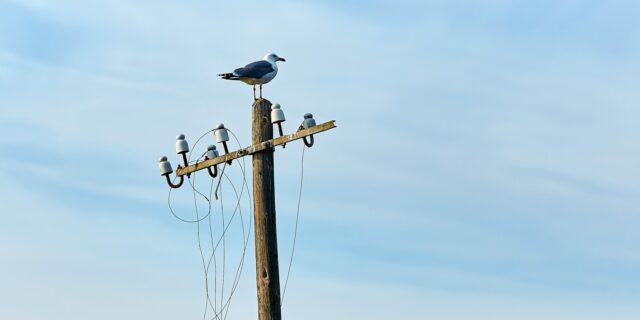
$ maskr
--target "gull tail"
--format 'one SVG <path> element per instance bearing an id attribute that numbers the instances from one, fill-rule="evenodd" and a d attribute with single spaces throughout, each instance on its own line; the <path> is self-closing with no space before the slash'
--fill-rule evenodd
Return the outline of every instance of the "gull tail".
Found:
<path id="1" fill-rule="evenodd" d="M 238 80 L 239 78 L 235 75 L 232 73 L 225 73 L 221 74 L 217 74 L 223 79 L 228 80 Z"/>

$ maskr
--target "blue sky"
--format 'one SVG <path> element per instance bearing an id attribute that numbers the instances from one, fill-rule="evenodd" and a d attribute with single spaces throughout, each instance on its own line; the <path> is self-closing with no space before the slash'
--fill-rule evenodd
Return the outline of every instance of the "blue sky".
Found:
<path id="1" fill-rule="evenodd" d="M 195 226 L 174 220 L 166 206 L 167 186 L 157 172 L 157 157 L 167 154 L 175 166 L 179 158 L 173 154 L 175 134 L 184 133 L 192 144 L 201 133 L 224 121 L 246 146 L 250 140 L 251 87 L 217 79 L 215 75 L 274 52 L 286 58 L 276 79 L 265 87 L 265 97 L 282 105 L 287 117 L 285 131 L 294 130 L 305 112 L 312 112 L 319 122 L 335 119 L 339 128 L 316 137 L 316 146 L 306 151 L 304 189 L 296 256 L 283 310 L 284 318 L 329 319 L 638 319 L 640 315 L 640 212 L 640 145 L 640 95 L 637 88 L 640 78 L 640 5 L 633 1 L 349 1 L 191 2 L 0 1 L 0 184 L 2 199 L 0 234 L 0 319 L 202 318 L 203 278 Z M 284 273 L 293 231 L 300 165 L 300 146 L 295 144 L 275 153 L 281 269 Z M 256 318 L 252 237 L 242 277 L 228 318 Z M 186 215 L 194 214 L 188 188 L 176 192 L 176 206 Z M 238 183 L 242 176 L 236 164 L 228 174 Z M 237 259 L 237 236 L 228 253 Z"/>

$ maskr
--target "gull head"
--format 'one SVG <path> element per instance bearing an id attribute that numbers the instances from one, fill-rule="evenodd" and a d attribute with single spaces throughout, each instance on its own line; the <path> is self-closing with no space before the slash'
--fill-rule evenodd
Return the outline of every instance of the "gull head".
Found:
<path id="1" fill-rule="evenodd" d="M 276 63 L 278 61 L 286 61 L 285 59 L 278 56 L 278 55 L 274 53 L 270 53 L 266 55 L 265 54 L 264 60 L 268 61 L 272 63 Z"/>

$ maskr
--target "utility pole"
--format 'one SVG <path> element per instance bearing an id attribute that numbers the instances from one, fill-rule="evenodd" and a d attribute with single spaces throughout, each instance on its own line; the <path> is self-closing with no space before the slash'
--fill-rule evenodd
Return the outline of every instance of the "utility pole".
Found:
<path id="1" fill-rule="evenodd" d="M 214 130 L 217 142 L 224 144 L 225 155 L 219 155 L 213 146 L 209 149 L 206 160 L 188 166 L 186 153 L 190 151 L 183 135 L 178 136 L 176 144 L 176 152 L 182 156 L 184 166 L 178 166 L 175 172 L 180 181 L 175 185 L 169 175 L 174 172 L 166 157 L 160 158 L 160 169 L 161 175 L 165 176 L 170 187 L 179 188 L 182 184 L 185 176 L 189 177 L 191 173 L 206 169 L 214 179 L 217 175 L 217 165 L 225 162 L 231 164 L 232 160 L 252 154 L 253 178 L 254 217 L 256 268 L 256 274 L 259 320 L 281 320 L 281 305 L 277 240 L 274 174 L 274 152 L 276 146 L 284 145 L 292 141 L 303 139 L 305 144 L 310 147 L 314 144 L 313 135 L 336 127 L 334 120 L 317 125 L 311 114 L 305 114 L 303 124 L 296 132 L 283 136 L 281 124 L 284 120 L 284 115 L 277 104 L 271 109 L 271 102 L 262 98 L 254 101 L 252 108 L 252 145 L 232 152 L 228 151 L 227 142 L 229 138 L 224 125 L 220 125 Z M 278 124 L 280 137 L 273 138 L 273 124 Z M 272 120 L 272 112 L 281 112 Z"/>
<path id="2" fill-rule="evenodd" d="M 277 241 L 276 220 L 274 174 L 274 164 L 273 149 L 271 148 L 253 154 L 253 180 L 255 239 L 256 273 L 259 320 L 281 320 L 281 308 Z M 252 145 L 273 139 L 273 126 L 271 122 L 271 103 L 263 98 L 255 101 L 252 107 Z"/>

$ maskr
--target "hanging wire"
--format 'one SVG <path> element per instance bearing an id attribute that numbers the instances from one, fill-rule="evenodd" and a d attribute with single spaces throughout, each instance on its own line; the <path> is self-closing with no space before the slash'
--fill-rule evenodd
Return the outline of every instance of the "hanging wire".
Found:
<path id="1" fill-rule="evenodd" d="M 198 248 L 203 265 L 205 276 L 205 295 L 206 293 L 205 309 L 203 315 L 203 319 L 205 319 L 207 314 L 208 306 L 211 306 L 213 311 L 215 313 L 215 306 L 211 304 L 209 292 L 208 270 L 206 268 L 204 254 L 201 241 L 200 222 L 202 221 L 211 215 L 211 196 L 208 197 L 196 188 L 195 181 L 196 173 L 193 173 L 193 180 L 189 174 L 187 177 L 193 192 L 194 207 L 196 212 L 196 220 L 190 220 L 182 218 L 176 214 L 171 205 L 171 190 L 169 191 L 168 198 L 168 205 L 171 212 L 174 217 L 186 223 L 197 223 L 197 232 Z M 198 202 L 197 195 L 201 196 L 207 202 L 208 208 L 207 213 L 200 219 L 200 212 L 198 206 Z M 197 159 L 192 161 L 191 158 L 194 152 L 190 152 L 187 160 L 187 164 L 196 163 L 205 156 L 205 152 Z M 213 130 L 209 130 L 202 134 L 196 141 L 192 148 L 194 150 L 203 137 Z M 212 189 L 212 184 L 209 188 Z"/>
<path id="2" fill-rule="evenodd" d="M 223 246 L 222 277 L 220 304 L 221 304 L 220 313 L 215 311 L 215 307 L 211 306 L 215 314 L 215 318 L 219 318 L 219 316 L 224 310 L 230 300 L 233 293 L 231 293 L 227 303 L 223 304 L 224 294 L 224 287 L 226 263 L 226 233 L 229 226 L 233 220 L 237 210 L 240 209 L 240 217 L 243 234 L 243 252 L 241 261 L 238 270 L 242 267 L 246 251 L 246 247 L 248 242 L 248 236 L 246 242 L 244 239 L 244 224 L 240 204 L 244 189 L 246 185 L 246 164 L 243 158 L 243 163 L 241 167 L 243 176 L 243 183 L 240 194 L 238 194 L 235 187 L 230 179 L 224 172 L 226 165 L 222 168 L 222 173 L 232 185 L 237 199 L 237 204 L 233 214 L 228 224 L 225 223 L 223 202 L 221 193 L 221 213 L 222 225 L 224 229 L 222 233 L 221 238 L 215 246 L 213 246 L 213 238 L 211 222 L 209 218 L 210 235 L 212 246 L 212 254 L 205 268 L 205 277 L 207 292 L 207 299 L 210 303 L 208 288 L 208 272 L 212 258 L 215 260 L 215 254 L 221 239 Z M 215 261 L 214 266 L 215 279 L 214 282 L 214 301 L 217 301 L 217 261 Z M 237 286 L 239 272 L 236 270 L 236 276 L 232 285 L 234 291 Z M 202 135 L 196 142 L 193 147 L 194 150 L 201 139 L 210 132 L 215 130 L 209 130 Z M 211 189 L 209 198 L 205 197 L 202 193 L 198 191 L 211 205 Z M 222 178 L 219 179 L 215 195 L 217 200 L 217 194 Z M 239 147 L 241 147 L 239 140 L 234 136 Z M 228 307 L 225 313 L 225 318 L 228 313 Z M 202 255 L 203 263 L 205 258 Z"/>
<path id="3" fill-rule="evenodd" d="M 195 151 L 196 147 L 202 138 L 203 138 L 208 134 L 214 131 L 216 129 L 212 129 L 205 132 L 198 138 L 194 144 L 191 149 L 192 150 L 189 154 L 188 160 L 191 160 L 191 155 L 194 149 Z M 206 152 L 202 154 L 206 154 Z M 202 157 L 201 155 L 200 159 Z"/>
<path id="4" fill-rule="evenodd" d="M 173 189 L 171 187 L 169 190 L 167 201 L 170 211 L 175 218 L 183 222 L 188 223 L 198 223 L 205 219 L 210 213 L 210 209 L 207 215 L 206 215 L 201 218 L 196 218 L 196 220 L 191 220 L 185 219 L 177 215 L 173 208 L 171 204 L 171 197 Z M 199 194 L 201 196 L 208 202 L 209 202 L 209 208 L 210 206 L 210 197 L 205 196 L 204 194 L 195 188 L 194 184 L 191 182 L 190 177 L 187 177 L 188 180 L 193 190 Z M 195 160 L 193 161 L 189 160 L 189 163 L 196 162 L 199 160 Z M 178 178 L 175 176 L 173 181 Z M 201 159 L 204 155 L 204 154 L 200 157 Z M 195 177 L 195 173 L 193 173 L 194 175 L 194 179 Z"/>
<path id="5" fill-rule="evenodd" d="M 206 277 L 205 278 L 207 293 L 207 300 L 212 309 L 214 316 L 212 319 L 219 319 L 218 313 L 215 308 L 215 302 L 217 299 L 217 262 L 215 256 L 215 249 L 213 249 L 213 244 L 214 240 L 212 220 L 211 215 L 208 216 L 209 236 L 212 246 L 212 252 L 206 267 L 205 270 Z M 212 258 L 214 262 L 214 303 L 211 303 L 210 295 L 209 290 L 209 281 L 208 276 L 211 262 Z M 211 195 L 213 191 L 213 187 L 215 179 L 211 180 L 209 195 L 209 199 L 211 199 Z M 206 316 L 206 308 L 205 310 L 205 318 Z"/>
<path id="6" fill-rule="evenodd" d="M 222 262 L 221 293 L 221 297 L 220 308 L 222 308 L 222 302 L 224 295 L 225 274 L 226 268 L 226 237 L 224 232 L 223 231 L 222 242 L 222 247 L 223 255 Z M 225 226 L 224 210 L 221 210 L 221 214 L 222 226 Z M 223 205 L 223 201 L 220 201 L 221 207 L 221 209 Z M 221 188 L 220 191 L 222 192 Z"/>
<path id="7" fill-rule="evenodd" d="M 235 215 L 239 212 L 241 223 L 244 231 L 244 226 L 241 209 L 243 209 L 239 205 L 243 195 L 238 193 L 235 186 L 226 173 L 224 175 L 231 184 L 237 199 L 237 204 L 231 217 L 227 222 L 224 218 L 224 208 L 222 194 L 222 189 L 220 189 L 221 193 L 221 215 L 224 229 L 220 238 L 216 244 L 214 245 L 212 236 L 212 255 L 209 260 L 207 267 L 207 269 L 210 268 L 211 260 L 213 257 L 215 260 L 215 253 L 222 241 L 223 247 L 223 270 L 221 278 L 223 285 L 221 289 L 220 302 L 220 308 L 215 313 L 214 317 L 219 319 L 222 313 L 228 314 L 229 309 L 228 306 L 230 300 L 237 285 L 238 277 L 234 277 L 234 281 L 232 284 L 232 290 L 226 304 L 224 301 L 224 286 L 226 262 L 226 234 L 230 226 L 234 219 Z M 216 273 L 215 281 L 214 302 L 217 303 L 217 271 L 213 271 Z M 239 264 L 238 269 L 242 267 L 246 249 L 246 240 L 243 249 L 242 259 Z M 214 263 L 214 270 L 217 270 L 217 260 Z M 236 275 L 240 272 L 236 271 Z"/>
<path id="8" fill-rule="evenodd" d="M 246 162 L 244 156 L 239 167 L 242 177 L 242 183 L 239 192 L 229 175 L 225 173 L 226 163 L 224 165 L 214 190 L 215 179 L 211 180 L 208 197 L 197 188 L 195 182 L 196 172 L 192 173 L 192 178 L 188 178 L 193 194 L 194 207 L 196 212 L 195 220 L 185 219 L 178 215 L 171 206 L 171 188 L 167 200 L 172 215 L 179 220 L 186 223 L 197 223 L 198 248 L 201 256 L 205 277 L 205 291 L 206 295 L 205 308 L 203 315 L 203 320 L 207 319 L 208 310 L 211 309 L 210 319 L 224 320 L 228 317 L 232 299 L 238 287 L 244 264 L 252 227 L 252 215 L 248 214 L 248 229 L 245 229 L 245 224 L 241 202 L 246 189 L 249 212 L 253 211 L 253 204 L 250 189 L 247 181 Z M 242 253 L 230 287 L 225 286 L 226 260 L 226 237 L 230 227 L 234 220 L 238 214 L 242 233 Z M 300 180 L 294 232 L 290 258 L 282 294 L 282 305 L 288 285 L 297 239 L 304 173 L 304 166 L 305 146 L 302 145 Z M 236 200 L 235 207 L 230 217 L 225 217 L 222 188 L 223 178 L 232 186 Z M 209 241 L 211 245 L 211 253 L 206 260 L 202 244 L 200 222 L 207 219 L 209 235 Z M 220 200 L 220 213 L 221 223 L 219 236 L 214 235 L 214 225 L 212 217 L 212 202 L 215 195 L 216 200 Z M 222 244 L 222 267 L 220 295 L 218 300 L 218 265 L 220 261 L 216 254 Z M 202 215 L 198 206 L 198 197 L 207 202 L 208 209 L 206 214 Z M 211 300 L 210 279 L 210 268 L 213 263 L 213 277 L 213 301 Z M 189 153 L 188 163 L 197 163 L 205 156 L 206 152 L 195 160 L 191 160 L 193 151 Z M 202 138 L 215 130 L 208 130 L 196 140 L 192 150 L 194 150 Z M 241 145 L 237 136 L 230 129 L 229 131 L 241 149 Z M 225 287 L 229 289 L 228 295 L 225 299 Z"/>
<path id="9" fill-rule="evenodd" d="M 199 208 L 198 209 L 197 193 L 204 197 L 207 201 L 208 205 L 208 209 L 207 216 L 210 216 L 211 210 L 211 203 L 210 198 L 204 196 L 201 192 L 197 190 L 195 186 L 195 182 L 196 174 L 193 174 L 188 180 L 193 192 L 194 208 L 196 213 L 197 225 L 197 237 L 198 247 L 203 267 L 205 278 L 205 308 L 203 316 L 203 320 L 206 319 L 207 309 L 209 304 L 211 307 L 213 312 L 216 313 L 215 305 L 212 305 L 211 303 L 208 285 L 208 272 L 201 241 L 200 222 L 204 219 L 200 219 Z"/>
<path id="10" fill-rule="evenodd" d="M 205 219 L 209 215 L 206 215 L 201 218 L 197 217 L 195 220 L 191 220 L 185 219 L 177 215 L 171 204 L 171 197 L 173 189 L 169 189 L 169 192 L 167 200 L 168 206 L 171 213 L 175 218 L 183 222 L 188 223 L 198 223 Z M 208 201 L 209 199 L 205 197 Z"/>
<path id="11" fill-rule="evenodd" d="M 236 275 L 232 284 L 232 288 L 226 303 L 221 307 L 226 310 L 225 312 L 224 319 L 226 319 L 228 315 L 231 300 L 237 288 L 243 268 L 246 255 L 246 250 L 248 246 L 252 223 L 251 215 L 249 213 L 248 228 L 247 232 L 245 235 L 244 223 L 242 215 L 241 206 L 240 202 L 246 188 L 249 207 L 251 212 L 252 206 L 251 197 L 246 176 L 246 162 L 243 156 L 241 166 L 239 166 L 242 173 L 243 181 L 240 192 L 240 196 L 238 198 L 235 186 L 226 173 L 225 176 L 233 188 L 238 200 L 236 206 L 240 211 L 240 217 L 243 236 L 243 249 L 239 265 L 236 271 Z M 229 130 L 237 143 L 239 148 L 241 148 L 240 142 L 236 135 L 230 130 Z"/>
<path id="12" fill-rule="evenodd" d="M 242 209 L 240 205 L 239 208 L 240 223 L 242 227 L 243 232 L 242 243 L 242 252 L 239 264 L 234 276 L 234 279 L 231 286 L 231 290 L 228 298 L 221 308 L 221 312 L 224 311 L 225 313 L 223 320 L 227 317 L 231 300 L 238 286 L 245 259 L 246 255 L 246 251 L 248 244 L 249 237 L 248 236 L 245 238 L 244 224 L 244 220 L 242 216 Z M 242 195 L 242 189 L 239 197 L 237 191 L 237 189 L 227 174 L 225 177 L 229 182 L 231 184 L 237 199 L 241 201 Z"/>
<path id="13" fill-rule="evenodd" d="M 306 149 L 305 145 L 302 145 L 302 150 L 300 172 L 300 182 L 299 186 L 297 207 L 294 231 L 294 234 L 289 263 L 287 270 L 286 278 L 281 297 L 281 305 L 284 304 L 284 299 L 287 287 L 291 269 L 296 244 L 298 227 L 301 201 L 302 190 L 304 174 L 304 161 L 305 149 Z"/>
<path id="14" fill-rule="evenodd" d="M 217 300 L 217 273 L 218 275 L 217 266 L 217 261 L 215 255 L 216 251 L 214 247 L 214 240 L 212 219 L 210 214 L 208 218 L 209 234 L 212 251 L 207 264 L 206 270 L 208 275 L 212 259 L 214 262 L 214 301 L 213 306 Z M 212 179 L 209 195 L 210 200 L 213 192 L 213 187 L 215 179 Z M 218 313 L 214 307 L 211 308 L 214 313 L 214 317 L 211 319 L 217 318 L 219 320 Z M 207 277 L 207 289 L 209 284 L 208 283 L 209 281 Z M 210 298 L 208 300 L 211 305 Z M 219 200 L 222 201 L 222 199 Z"/>
<path id="15" fill-rule="evenodd" d="M 228 229 L 233 221 L 236 213 L 239 213 L 241 226 L 243 235 L 242 240 L 243 248 L 240 262 L 236 271 L 229 296 L 224 303 L 224 289 L 221 290 L 220 302 L 221 306 L 216 312 L 212 319 L 217 318 L 224 312 L 224 318 L 228 317 L 230 303 L 239 283 L 242 269 L 246 256 L 246 251 L 249 240 L 251 225 L 251 217 L 249 220 L 249 232 L 245 233 L 244 222 L 242 215 L 242 211 L 241 200 L 244 195 L 244 191 L 246 187 L 250 208 L 251 206 L 250 192 L 246 178 L 246 163 L 243 158 L 242 164 L 240 168 L 242 172 L 243 182 L 239 195 L 234 184 L 227 174 L 224 173 L 224 166 L 221 174 L 228 180 L 232 187 L 236 196 L 237 202 L 232 216 L 227 222 L 223 219 L 224 230 L 222 232 L 222 236 L 214 246 L 212 241 L 212 254 L 207 265 L 207 270 L 210 266 L 212 258 L 215 260 L 215 252 L 222 241 L 223 247 L 223 263 L 226 255 L 224 252 L 225 244 L 225 237 Z M 217 270 L 217 260 L 214 263 L 214 272 L 216 275 L 214 281 L 214 301 L 217 301 Z M 221 216 L 223 215 L 224 208 L 222 204 L 222 197 L 221 199 Z M 212 199 L 212 194 L 213 190 L 210 190 L 210 195 L 209 199 Z M 226 278 L 223 270 L 222 281 Z M 235 136 L 237 144 L 240 146 L 239 140 Z M 212 226 L 210 230 L 211 239 L 213 239 L 211 232 Z M 220 187 L 220 179 L 217 186 Z M 227 266 L 223 264 L 223 269 Z M 209 216 L 209 221 L 211 220 Z"/>
<path id="16" fill-rule="evenodd" d="M 212 259 L 215 260 L 215 252 L 222 241 L 223 247 L 223 273 L 221 278 L 224 283 L 225 277 L 225 270 L 226 266 L 224 264 L 226 257 L 225 249 L 226 233 L 236 214 L 239 212 L 239 214 L 243 231 L 243 249 L 240 262 L 236 271 L 232 285 L 232 289 L 226 302 L 224 302 L 224 289 L 221 289 L 220 304 L 220 308 L 216 310 L 214 306 L 217 302 L 217 261 L 214 262 L 214 271 L 215 275 L 214 284 L 214 303 L 211 303 L 209 296 L 208 297 L 209 304 L 214 312 L 214 316 L 212 319 L 216 318 L 220 319 L 220 315 L 225 311 L 225 318 L 228 315 L 230 302 L 234 292 L 235 292 L 239 281 L 242 268 L 246 254 L 246 250 L 248 243 L 248 236 L 245 241 L 244 234 L 244 220 L 242 215 L 240 203 L 243 195 L 238 193 L 236 188 L 229 176 L 225 174 L 225 177 L 229 182 L 231 184 L 237 199 L 237 203 L 232 216 L 227 222 L 223 217 L 223 223 L 225 228 L 217 244 L 214 247 L 213 242 L 212 228 L 210 225 L 210 237 L 212 241 L 212 253 L 207 264 L 205 275 L 208 275 L 208 272 Z M 221 216 L 225 215 L 224 214 L 223 198 L 221 196 Z M 206 279 L 207 283 L 207 289 L 208 287 L 208 279 Z M 208 296 L 211 293 L 207 292 Z"/>

